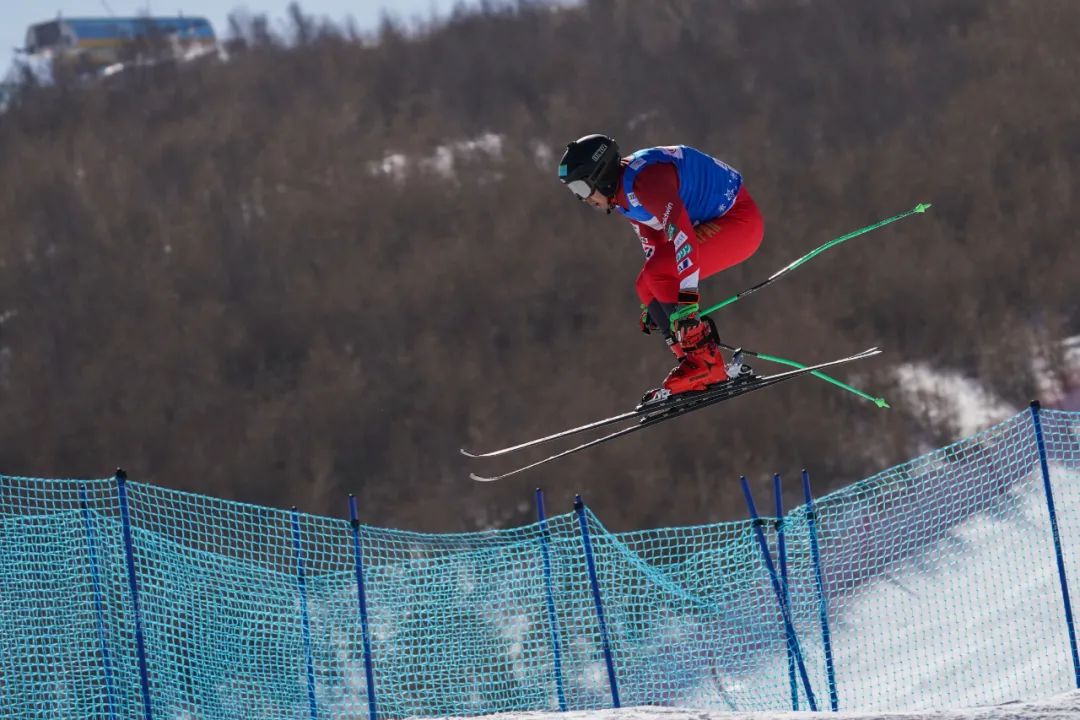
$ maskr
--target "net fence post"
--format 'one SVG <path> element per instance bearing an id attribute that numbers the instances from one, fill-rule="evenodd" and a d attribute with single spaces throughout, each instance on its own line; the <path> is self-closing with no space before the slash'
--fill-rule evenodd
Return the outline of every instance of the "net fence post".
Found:
<path id="1" fill-rule="evenodd" d="M 584 551 L 599 628 L 612 698 L 614 708 L 621 708 L 617 681 L 604 613 L 602 601 L 596 571 L 592 546 L 585 511 L 585 506 L 580 495 L 575 495 L 574 508 L 578 518 Z"/>
<path id="2" fill-rule="evenodd" d="M 775 530 L 777 534 L 777 547 L 783 603 L 790 614 L 790 588 L 788 580 L 788 573 L 782 493 L 782 480 L 780 474 L 774 472 L 775 518 Z M 790 691 L 791 695 L 792 711 L 798 711 L 799 705 L 798 682 L 796 676 L 796 662 L 791 643 L 788 643 L 787 655 Z"/>
<path id="3" fill-rule="evenodd" d="M 557 621 L 557 616 L 552 581 L 552 573 L 550 553 L 550 532 L 545 511 L 543 490 L 537 487 L 535 494 L 538 520 L 540 527 L 540 542 L 544 571 L 544 576 L 547 610 L 549 620 L 554 662 L 554 676 L 559 707 L 560 712 L 566 712 L 567 708 L 562 669 L 560 636 Z"/>
<path id="4" fill-rule="evenodd" d="M 360 526 L 355 495 L 349 493 L 348 500 L 352 535 L 359 610 L 361 626 L 369 711 L 369 720 L 377 720 L 377 711 L 376 694 L 373 675 L 373 666 L 369 628 L 362 548 L 359 532 Z"/>
<path id="5" fill-rule="evenodd" d="M 815 576 L 815 582 L 818 598 L 819 612 L 826 667 L 826 672 L 830 698 L 830 709 L 835 713 L 838 709 L 838 695 L 836 686 L 834 660 L 832 651 L 831 636 L 828 618 L 828 607 L 824 587 L 816 525 L 817 516 L 810 486 L 809 474 L 807 470 L 802 469 L 802 481 L 806 508 L 806 514 L 812 560 Z"/>
<path id="6" fill-rule="evenodd" d="M 783 593 L 762 528 L 765 523 L 758 515 L 746 477 L 741 475 L 740 480 L 752 519 L 753 528 L 756 535 L 771 582 L 779 604 L 789 647 L 795 657 L 811 711 L 817 711 L 816 703 L 806 670 L 789 611 L 784 602 Z"/>
<path id="7" fill-rule="evenodd" d="M 116 720 L 115 702 L 114 698 L 115 692 L 113 681 L 111 659 L 107 638 L 105 622 L 104 607 L 97 558 L 94 525 L 85 484 L 79 484 L 80 505 L 83 512 L 86 533 L 89 561 L 92 579 L 98 633 L 102 656 L 109 720 Z"/>
<path id="8" fill-rule="evenodd" d="M 292 531 L 296 568 L 297 586 L 299 591 L 303 641 L 306 664 L 307 690 L 310 720 L 317 720 L 318 714 L 315 690 L 314 668 L 305 576 L 303 555 L 301 544 L 300 521 L 298 508 L 294 505 L 291 512 Z"/>
<path id="9" fill-rule="evenodd" d="M 152 705 L 149 684 L 144 632 L 134 555 L 127 487 L 127 473 L 122 469 L 118 469 L 114 477 L 118 489 L 123 540 L 129 588 L 131 594 L 136 638 L 136 647 L 143 704 L 144 720 L 153 720 Z"/>
<path id="10" fill-rule="evenodd" d="M 1072 659 L 1076 686 L 1080 689 L 1080 657 L 1078 650 L 1071 604 L 1056 512 L 1054 502 L 1045 441 L 1040 414 L 1041 407 L 1038 401 L 1031 401 L 1030 407 L 1038 451 L 1052 534 L 1064 606 L 1065 616 Z"/>

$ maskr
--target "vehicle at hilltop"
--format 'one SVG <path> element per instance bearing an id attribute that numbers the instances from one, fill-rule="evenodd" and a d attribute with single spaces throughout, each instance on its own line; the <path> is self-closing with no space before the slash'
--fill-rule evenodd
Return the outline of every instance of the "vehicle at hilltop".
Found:
<path id="1" fill-rule="evenodd" d="M 151 63 L 167 60 L 187 60 L 221 52 L 210 21 L 200 17 L 147 17 L 60 18 L 32 25 L 28 28 L 22 54 L 36 61 L 43 60 L 71 67 L 80 75 L 110 75 L 132 65 Z"/>

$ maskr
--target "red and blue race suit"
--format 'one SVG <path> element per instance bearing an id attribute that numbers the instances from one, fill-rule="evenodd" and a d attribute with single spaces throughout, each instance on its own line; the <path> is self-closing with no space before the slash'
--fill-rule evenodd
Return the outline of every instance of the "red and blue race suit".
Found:
<path id="1" fill-rule="evenodd" d="M 650 316 L 666 333 L 668 317 L 677 304 L 680 290 L 696 292 L 700 280 L 746 260 L 759 248 L 765 225 L 756 204 L 744 186 L 741 174 L 723 162 L 689 146 L 680 145 L 639 150 L 622 159 L 622 176 L 615 199 L 615 208 L 630 220 L 641 242 L 646 260 L 635 285 L 641 303 L 649 309 Z"/>

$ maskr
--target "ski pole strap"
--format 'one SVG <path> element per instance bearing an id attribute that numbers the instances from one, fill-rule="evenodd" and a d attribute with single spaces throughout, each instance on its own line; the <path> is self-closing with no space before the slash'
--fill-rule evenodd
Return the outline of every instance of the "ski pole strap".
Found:
<path id="1" fill-rule="evenodd" d="M 829 241 L 786 266 L 762 282 L 727 299 L 705 310 L 700 316 L 705 316 L 715 311 L 727 306 L 764 287 L 783 275 L 805 263 L 826 250 L 845 241 L 869 232 L 917 213 L 924 213 L 932 205 L 920 203 L 913 209 L 859 229 Z"/>

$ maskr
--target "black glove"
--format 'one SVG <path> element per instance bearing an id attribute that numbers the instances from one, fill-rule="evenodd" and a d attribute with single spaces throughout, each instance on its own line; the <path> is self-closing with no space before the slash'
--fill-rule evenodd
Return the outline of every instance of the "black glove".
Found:
<path id="1" fill-rule="evenodd" d="M 661 328 L 652 318 L 647 306 L 641 304 L 641 312 L 639 322 L 641 331 L 646 334 L 651 334 L 652 331 L 659 331 Z"/>

